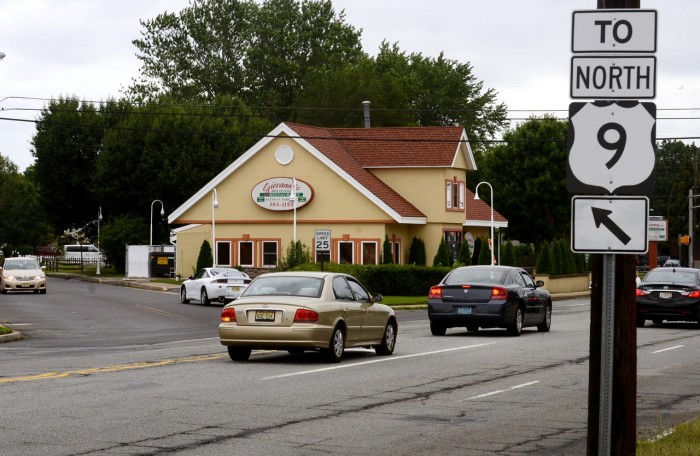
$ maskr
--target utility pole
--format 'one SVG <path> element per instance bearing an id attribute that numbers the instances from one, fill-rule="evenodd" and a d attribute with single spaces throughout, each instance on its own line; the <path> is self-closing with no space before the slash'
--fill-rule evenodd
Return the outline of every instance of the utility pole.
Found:
<path id="1" fill-rule="evenodd" d="M 589 383 L 587 456 L 608 455 L 634 455 L 636 451 L 636 398 L 637 352 L 635 287 L 636 263 L 634 255 L 592 255 L 592 276 Z M 605 411 L 601 414 L 601 366 L 604 354 L 602 350 L 604 289 L 610 290 L 609 281 L 613 281 L 614 321 L 612 372 L 612 389 L 610 423 L 602 423 L 601 416 L 606 416 Z M 597 9 L 613 9 L 640 8 L 640 0 L 597 0 Z M 601 445 L 600 440 L 607 424 L 610 430 L 610 445 Z M 603 266 L 608 263 L 612 256 L 612 271 Z M 610 277 L 605 277 L 605 272 L 609 273 Z"/>

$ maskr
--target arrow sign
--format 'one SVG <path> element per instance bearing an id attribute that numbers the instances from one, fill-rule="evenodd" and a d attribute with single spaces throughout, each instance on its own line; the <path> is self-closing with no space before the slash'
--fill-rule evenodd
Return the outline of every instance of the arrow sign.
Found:
<path id="1" fill-rule="evenodd" d="M 574 196 L 572 200 L 571 247 L 573 252 L 588 253 L 622 254 L 635 253 L 646 253 L 648 246 L 648 213 L 649 201 L 647 197 L 641 196 Z"/>
<path id="2" fill-rule="evenodd" d="M 631 238 L 616 224 L 610 218 L 610 214 L 612 214 L 612 211 L 603 209 L 596 207 L 591 207 L 595 224 L 599 228 L 601 224 L 605 226 L 608 230 L 624 244 L 626 245 L 630 242 Z"/>

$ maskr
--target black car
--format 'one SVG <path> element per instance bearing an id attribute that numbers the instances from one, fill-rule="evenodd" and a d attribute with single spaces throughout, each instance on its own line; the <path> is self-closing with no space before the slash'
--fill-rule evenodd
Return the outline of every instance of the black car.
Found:
<path id="1" fill-rule="evenodd" d="M 665 321 L 685 321 L 696 322 L 700 328 L 700 270 L 692 268 L 670 267 L 659 267 L 649 272 L 640 283 L 636 290 L 636 303 L 637 327 L 643 327 L 647 319 L 658 325 Z"/>
<path id="2" fill-rule="evenodd" d="M 523 327 L 534 326 L 541 332 L 549 332 L 551 324 L 552 302 L 550 293 L 541 288 L 545 283 L 540 280 L 536 282 L 523 268 L 503 266 L 465 266 L 453 270 L 445 276 L 438 285 L 431 287 L 428 298 L 428 311 L 432 335 L 443 336 L 447 328 L 464 327 L 472 333 L 480 328 L 506 328 L 511 335 L 520 336 Z"/>

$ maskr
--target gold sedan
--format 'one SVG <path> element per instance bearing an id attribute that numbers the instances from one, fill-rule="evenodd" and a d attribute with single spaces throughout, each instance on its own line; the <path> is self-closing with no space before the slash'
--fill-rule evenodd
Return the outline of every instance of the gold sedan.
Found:
<path id="1" fill-rule="evenodd" d="M 2 272 L 0 280 L 0 293 L 6 294 L 9 291 L 31 291 L 44 294 L 46 293 L 46 276 L 44 271 L 45 267 L 40 265 L 34 258 L 28 257 L 13 257 L 5 259 L 3 266 L 0 268 Z"/>
<path id="2" fill-rule="evenodd" d="M 235 361 L 244 361 L 249 359 L 252 349 L 287 350 L 291 353 L 299 353 L 308 350 L 320 350 L 329 362 L 339 362 L 346 348 L 373 348 L 378 355 L 391 355 L 394 351 L 398 327 L 395 312 L 391 307 L 379 303 L 383 297 L 379 294 L 373 295 L 354 277 L 346 274 L 323 272 L 283 272 L 264 274 L 257 277 L 236 301 L 228 304 L 222 309 L 219 331 L 221 344 L 227 346 L 230 357 Z"/>

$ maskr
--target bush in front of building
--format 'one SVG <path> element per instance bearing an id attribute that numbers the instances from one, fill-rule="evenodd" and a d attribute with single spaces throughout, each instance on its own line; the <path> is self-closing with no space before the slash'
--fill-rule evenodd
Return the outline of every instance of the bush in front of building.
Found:
<path id="1" fill-rule="evenodd" d="M 280 264 L 281 270 L 289 270 L 294 268 L 299 265 L 309 263 L 311 262 L 311 254 L 309 248 L 299 240 L 295 241 L 291 240 L 286 250 L 286 254 Z"/>
<path id="2" fill-rule="evenodd" d="M 410 246 L 409 251 L 408 263 L 413 265 L 420 266 L 424 266 L 427 264 L 425 247 L 425 243 L 420 238 L 414 237 Z"/>
<path id="3" fill-rule="evenodd" d="M 481 239 L 481 246 L 479 250 L 478 263 L 476 264 L 483 265 L 490 265 L 492 262 L 492 257 L 491 250 L 489 247 L 488 241 Z"/>
<path id="4" fill-rule="evenodd" d="M 427 296 L 430 287 L 439 283 L 442 279 L 452 268 L 448 267 L 432 267 L 409 265 L 398 265 L 394 264 L 372 265 L 368 266 L 353 264 L 323 263 L 323 271 L 346 273 L 352 275 L 362 282 L 372 293 L 378 293 L 388 296 Z M 293 270 L 314 271 L 321 271 L 321 263 L 307 263 L 296 266 Z"/>
<path id="5" fill-rule="evenodd" d="M 437 252 L 433 260 L 433 266 L 435 267 L 448 266 L 452 265 L 451 256 L 446 242 L 443 237 L 440 242 Z"/>
<path id="6" fill-rule="evenodd" d="M 537 259 L 536 266 L 536 270 L 537 274 L 550 274 L 552 267 L 551 249 L 548 242 L 545 241 L 544 240 L 540 246 L 539 253 Z"/>
<path id="7" fill-rule="evenodd" d="M 213 255 L 211 245 L 207 239 L 202 242 L 197 260 L 195 273 L 200 270 L 204 268 L 213 266 Z"/>
<path id="8" fill-rule="evenodd" d="M 388 235 L 385 235 L 385 239 L 383 244 L 383 248 L 381 262 L 383 264 L 390 264 L 394 263 L 393 258 L 392 246 L 388 239 Z"/>
<path id="9" fill-rule="evenodd" d="M 464 240 L 461 245 L 457 261 L 463 266 L 469 266 L 473 264 L 470 250 L 468 241 Z"/>
<path id="10" fill-rule="evenodd" d="M 500 263 L 501 265 L 514 266 L 516 265 L 516 260 L 515 249 L 512 242 L 509 239 L 504 246 L 502 254 Z"/>

